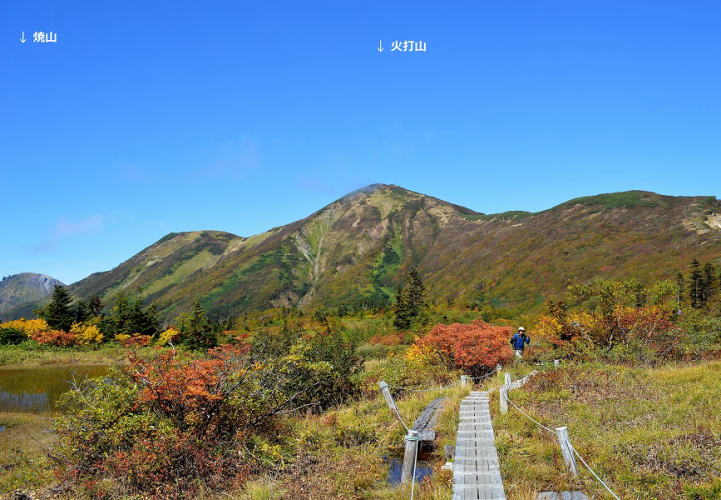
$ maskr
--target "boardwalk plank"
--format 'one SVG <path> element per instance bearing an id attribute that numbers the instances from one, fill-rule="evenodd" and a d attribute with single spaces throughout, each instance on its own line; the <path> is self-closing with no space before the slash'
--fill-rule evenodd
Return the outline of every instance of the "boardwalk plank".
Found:
<path id="1" fill-rule="evenodd" d="M 487 393 L 474 391 L 460 403 L 458 431 L 455 451 L 453 496 L 453 500 L 506 500 L 500 471 L 500 466 L 496 449 L 489 407 L 489 401 Z"/>

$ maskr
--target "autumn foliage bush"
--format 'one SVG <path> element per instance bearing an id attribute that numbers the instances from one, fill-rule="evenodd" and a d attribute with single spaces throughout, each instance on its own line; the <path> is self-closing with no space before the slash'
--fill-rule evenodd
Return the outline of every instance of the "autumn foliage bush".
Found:
<path id="1" fill-rule="evenodd" d="M 1 323 L 0 324 L 0 328 L 13 329 L 18 329 L 24 332 L 29 337 L 33 334 L 44 331 L 47 331 L 51 329 L 43 319 L 33 319 L 29 320 L 23 319 L 19 319 Z"/>
<path id="2" fill-rule="evenodd" d="M 684 333 L 674 325 L 673 314 L 669 309 L 656 305 L 637 307 L 618 305 L 605 311 L 601 310 L 573 312 L 569 313 L 562 309 L 551 307 L 549 314 L 540 317 L 536 329 L 539 335 L 549 341 L 556 351 L 554 357 L 562 356 L 588 358 L 610 358 L 618 360 L 649 360 L 653 358 L 673 358 L 682 356 L 679 349 Z"/>
<path id="3" fill-rule="evenodd" d="M 493 325 L 477 320 L 470 324 L 453 323 L 449 325 L 438 324 L 432 328 L 430 332 L 416 341 L 419 344 L 433 347 L 449 367 L 461 369 L 474 375 L 479 375 L 492 369 L 498 364 L 510 360 L 512 356 L 509 340 L 512 334 L 511 328 Z"/>
<path id="4" fill-rule="evenodd" d="M 293 345 L 285 355 L 257 358 L 252 355 L 250 343 L 240 342 L 211 349 L 202 358 L 179 358 L 182 354 L 166 350 L 148 360 L 133 351 L 128 363 L 109 377 L 91 380 L 65 394 L 61 402 L 62 416 L 57 419 L 59 476 L 74 487 L 77 495 L 117 497 L 140 494 L 160 498 L 196 498 L 200 490 L 213 490 L 244 479 L 249 473 L 267 464 L 268 443 L 280 441 L 277 416 L 294 411 L 322 408 L 342 401 L 350 380 L 337 370 L 345 364 L 349 368 L 358 363 L 328 338 Z"/>
<path id="5" fill-rule="evenodd" d="M 210 351 L 207 358 L 179 362 L 173 352 L 166 352 L 151 360 L 144 360 L 131 355 L 128 365 L 108 379 L 95 379 L 67 393 L 61 403 L 64 415 L 58 419 L 60 476 L 74 484 L 85 485 L 108 479 L 121 494 L 141 493 L 162 498 L 192 497 L 200 484 L 212 488 L 247 472 L 254 465 L 243 446 L 250 432 L 256 432 L 271 425 L 270 417 L 283 408 L 293 408 L 287 397 L 260 384 L 266 370 L 248 361 L 247 346 L 228 346 Z"/>
<path id="6" fill-rule="evenodd" d="M 43 344 L 61 347 L 66 347 L 75 345 L 76 341 L 76 334 L 59 330 L 51 330 L 49 331 L 41 331 L 31 334 L 30 337 L 35 341 L 41 344 Z"/>

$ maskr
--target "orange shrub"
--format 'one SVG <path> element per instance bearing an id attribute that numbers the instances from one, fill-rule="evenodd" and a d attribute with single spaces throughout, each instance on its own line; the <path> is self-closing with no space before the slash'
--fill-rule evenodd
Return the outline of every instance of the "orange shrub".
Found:
<path id="1" fill-rule="evenodd" d="M 151 341 L 152 337 L 149 335 L 136 334 L 130 335 L 131 336 L 119 334 L 115 338 L 120 342 L 122 346 L 132 348 L 145 347 L 149 345 Z"/>
<path id="2" fill-rule="evenodd" d="M 380 345 L 391 346 L 403 344 L 404 336 L 402 333 L 394 333 L 396 334 L 380 335 L 376 335 L 369 339 L 369 343 L 375 345 Z"/>
<path id="3" fill-rule="evenodd" d="M 57 330 L 52 330 L 50 331 L 44 331 L 31 334 L 31 338 L 35 341 L 42 344 L 58 346 L 71 346 L 75 344 L 76 340 L 76 334 Z"/>
<path id="4" fill-rule="evenodd" d="M 512 332 L 510 327 L 492 325 L 479 320 L 477 320 L 470 324 L 455 323 L 450 325 L 438 324 L 425 336 L 417 340 L 419 344 L 433 346 L 450 367 L 462 369 L 473 374 L 479 374 L 494 368 L 498 363 L 502 363 L 511 359 L 512 353 L 509 343 Z"/>

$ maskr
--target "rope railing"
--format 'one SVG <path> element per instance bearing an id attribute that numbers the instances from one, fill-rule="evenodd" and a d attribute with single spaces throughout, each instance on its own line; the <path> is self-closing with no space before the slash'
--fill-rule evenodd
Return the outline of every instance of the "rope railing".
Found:
<path id="1" fill-rule="evenodd" d="M 396 390 L 402 390 L 408 392 L 429 392 L 448 389 L 455 386 L 460 384 L 460 382 L 454 382 L 454 383 L 444 386 L 432 387 L 434 388 L 419 389 L 397 386 L 389 386 L 389 388 Z"/>
<path id="2" fill-rule="evenodd" d="M 555 430 L 543 424 L 533 417 L 508 398 L 508 390 L 500 391 L 500 397 L 513 407 L 520 413 L 540 428 L 558 437 L 562 453 L 564 453 L 564 458 L 568 464 L 568 459 L 565 454 L 563 447 L 567 446 L 573 456 L 577 457 L 580 461 L 605 490 L 616 500 L 620 500 L 620 498 L 608 485 L 589 465 L 573 446 L 568 438 L 567 427 L 559 427 Z M 569 463 L 569 467 L 574 474 L 576 470 L 574 460 L 572 465 Z"/>

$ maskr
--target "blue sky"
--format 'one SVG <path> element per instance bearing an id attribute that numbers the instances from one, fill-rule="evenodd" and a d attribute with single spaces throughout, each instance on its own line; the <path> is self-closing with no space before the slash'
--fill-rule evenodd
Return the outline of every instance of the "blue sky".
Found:
<path id="1" fill-rule="evenodd" d="M 373 182 L 393 183 L 484 212 L 544 209 L 576 196 L 639 188 L 674 195 L 719 195 L 721 184 L 721 4 L 716 1 L 479 1 L 417 2 L 131 1 L 95 2 L 7 0 L 0 7 L 0 170 L 3 243 L 0 247 L 0 275 L 28 271 L 46 273 L 70 283 L 93 272 L 110 269 L 169 232 L 214 228 L 247 236 L 300 218 L 354 189 Z M 392 40 L 424 40 L 427 53 L 390 53 Z M 20 32 L 56 31 L 57 44 L 19 43 Z M 387 50 L 376 51 L 380 39 Z"/>

